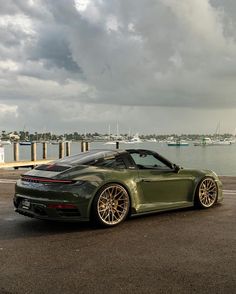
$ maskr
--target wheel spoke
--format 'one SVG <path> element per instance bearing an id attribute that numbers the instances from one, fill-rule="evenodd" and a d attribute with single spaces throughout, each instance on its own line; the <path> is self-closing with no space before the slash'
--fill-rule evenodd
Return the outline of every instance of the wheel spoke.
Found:
<path id="1" fill-rule="evenodd" d="M 118 191 L 114 196 L 114 198 L 117 198 L 120 194 L 120 197 L 119 198 L 123 196 L 123 191 Z"/>

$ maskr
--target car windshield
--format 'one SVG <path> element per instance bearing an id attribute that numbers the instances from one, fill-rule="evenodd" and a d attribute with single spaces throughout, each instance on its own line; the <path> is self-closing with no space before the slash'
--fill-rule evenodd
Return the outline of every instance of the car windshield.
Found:
<path id="1" fill-rule="evenodd" d="M 117 153 L 117 152 L 110 150 L 94 150 L 92 151 L 91 151 L 80 153 L 79 154 L 67 157 L 64 158 L 56 162 L 57 164 L 74 165 L 92 165 L 101 160 L 110 159 L 115 158 L 115 156 Z"/>
<path id="2" fill-rule="evenodd" d="M 159 160 L 151 154 L 146 154 L 132 153 L 131 155 L 135 163 L 138 167 L 153 168 L 167 168 L 166 164 Z"/>
<path id="3" fill-rule="evenodd" d="M 168 170 L 173 168 L 173 164 L 169 161 L 160 155 L 154 152 L 146 150 L 136 150 L 130 149 L 128 150 L 127 150 L 138 168 L 141 169 L 151 169 Z"/>

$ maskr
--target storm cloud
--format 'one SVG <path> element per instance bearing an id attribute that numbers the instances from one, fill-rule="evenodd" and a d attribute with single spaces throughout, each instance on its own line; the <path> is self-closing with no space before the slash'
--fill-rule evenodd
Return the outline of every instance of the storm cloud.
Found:
<path id="1" fill-rule="evenodd" d="M 104 130 L 110 122 L 119 121 L 125 130 L 131 126 L 135 131 L 192 132 L 212 130 L 219 120 L 223 120 L 224 130 L 231 131 L 235 128 L 236 100 L 236 52 L 235 29 L 236 5 L 233 1 L 183 0 L 127 0 L 123 1 L 87 0 L 8 0 L 0 3 L 0 128 L 17 128 L 26 124 L 35 129 L 46 127 L 55 130 L 74 130 L 87 128 L 92 131 Z"/>

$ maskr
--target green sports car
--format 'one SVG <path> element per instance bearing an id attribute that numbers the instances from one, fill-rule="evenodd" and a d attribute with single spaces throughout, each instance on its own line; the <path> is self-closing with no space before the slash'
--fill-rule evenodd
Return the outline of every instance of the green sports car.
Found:
<path id="1" fill-rule="evenodd" d="M 205 170 L 193 170 L 181 168 L 153 151 L 140 149 L 131 149 L 127 150 L 94 150 L 63 158 L 46 165 L 41 165 L 23 175 L 16 185 L 14 200 L 15 211 L 26 216 L 44 219 L 67 221 L 91 221 L 99 225 L 111 227 L 117 225 L 126 219 L 128 215 L 137 215 L 194 206 L 202 208 L 211 208 L 215 203 L 223 201 L 222 185 L 218 177 L 213 171 Z"/>

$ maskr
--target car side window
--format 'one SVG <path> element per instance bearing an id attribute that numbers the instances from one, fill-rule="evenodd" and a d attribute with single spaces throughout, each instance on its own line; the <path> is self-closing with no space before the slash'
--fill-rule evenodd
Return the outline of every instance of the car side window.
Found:
<path id="1" fill-rule="evenodd" d="M 105 159 L 101 161 L 98 161 L 92 164 L 92 165 L 101 167 L 110 168 L 114 168 L 125 169 L 126 167 L 126 166 L 123 160 L 121 159 L 123 158 L 108 158 L 110 159 Z"/>
<path id="2" fill-rule="evenodd" d="M 115 167 L 118 168 L 126 168 L 126 166 L 122 158 L 116 158 L 116 160 Z"/>
<path id="3" fill-rule="evenodd" d="M 157 158 L 151 154 L 139 153 L 132 153 L 130 154 L 138 168 L 141 169 L 162 169 L 160 170 L 166 169 L 170 169 L 169 167 Z"/>

